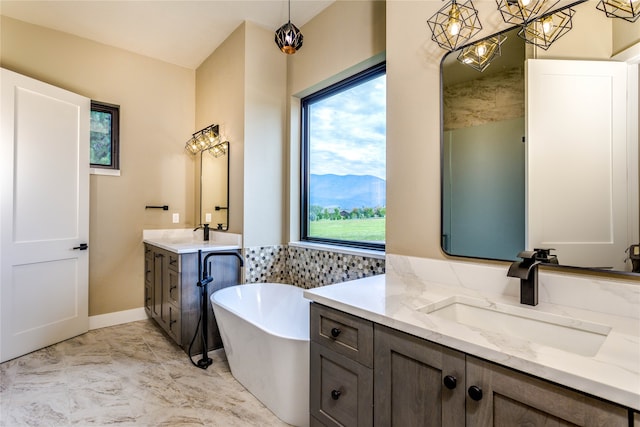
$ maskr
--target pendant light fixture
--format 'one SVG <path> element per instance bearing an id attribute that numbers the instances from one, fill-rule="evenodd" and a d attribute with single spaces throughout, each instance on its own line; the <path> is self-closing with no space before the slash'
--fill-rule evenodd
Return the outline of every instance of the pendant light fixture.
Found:
<path id="1" fill-rule="evenodd" d="M 635 22 L 640 16 L 640 0 L 601 0 L 596 7 L 599 10 L 605 12 L 606 16 L 610 18 L 619 18 L 631 22 Z"/>
<path id="2" fill-rule="evenodd" d="M 559 2 L 558 0 L 554 1 L 544 0 L 496 0 L 497 5 L 505 23 L 509 24 L 518 25 L 524 24 L 536 17 L 541 15 L 548 11 Z"/>
<path id="3" fill-rule="evenodd" d="M 294 54 L 302 47 L 303 41 L 303 36 L 299 29 L 295 25 L 291 23 L 290 16 L 290 7 L 291 3 L 290 0 L 288 2 L 288 22 L 281 26 L 275 33 L 275 42 L 280 50 L 286 54 Z"/>
<path id="4" fill-rule="evenodd" d="M 572 8 L 565 8 L 551 14 L 545 15 L 524 25 L 518 34 L 522 38 L 528 43 L 535 45 L 546 50 L 558 39 L 572 29 L 572 18 L 575 12 Z"/>
<path id="5" fill-rule="evenodd" d="M 478 12 L 475 8 L 471 0 L 459 4 L 456 0 L 452 0 L 431 17 L 427 21 L 432 33 L 432 40 L 436 42 L 441 48 L 450 51 L 454 50 L 465 43 L 480 31 L 482 27 L 478 16 Z"/>
<path id="6" fill-rule="evenodd" d="M 457 58 L 458 61 L 475 69 L 478 71 L 482 72 L 490 65 L 494 58 L 501 55 L 501 46 L 507 37 L 501 34 L 476 42 L 463 48 Z"/>

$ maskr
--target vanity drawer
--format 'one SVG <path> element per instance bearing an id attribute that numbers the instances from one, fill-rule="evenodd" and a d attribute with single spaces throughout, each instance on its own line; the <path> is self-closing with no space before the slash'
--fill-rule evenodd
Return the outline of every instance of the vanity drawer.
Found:
<path id="1" fill-rule="evenodd" d="M 311 374 L 310 403 L 310 415 L 323 425 L 330 426 L 373 426 L 373 413 L 372 409 L 373 401 L 373 375 L 372 370 L 348 358 L 314 342 L 310 342 L 310 370 Z"/>
<path id="2" fill-rule="evenodd" d="M 310 313 L 310 339 L 368 367 L 373 367 L 373 326 L 372 322 L 314 303 L 312 303 Z"/>

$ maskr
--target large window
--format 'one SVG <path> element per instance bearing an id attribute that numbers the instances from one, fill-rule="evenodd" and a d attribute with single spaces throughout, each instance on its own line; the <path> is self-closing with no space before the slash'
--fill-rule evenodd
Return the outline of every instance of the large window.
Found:
<path id="1" fill-rule="evenodd" d="M 302 159 L 301 236 L 302 240 L 384 250 L 386 206 L 386 66 L 382 63 L 302 99 Z"/>

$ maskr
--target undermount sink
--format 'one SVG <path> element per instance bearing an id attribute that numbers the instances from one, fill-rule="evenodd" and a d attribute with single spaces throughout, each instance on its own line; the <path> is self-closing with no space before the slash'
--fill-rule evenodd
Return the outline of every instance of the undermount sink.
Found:
<path id="1" fill-rule="evenodd" d="M 419 311 L 471 327 L 494 333 L 499 333 L 584 356 L 595 356 L 606 339 L 611 329 L 609 326 L 583 321 L 577 319 L 505 304 L 498 304 L 479 299 L 461 296 L 455 296 L 433 304 L 422 307 Z"/>

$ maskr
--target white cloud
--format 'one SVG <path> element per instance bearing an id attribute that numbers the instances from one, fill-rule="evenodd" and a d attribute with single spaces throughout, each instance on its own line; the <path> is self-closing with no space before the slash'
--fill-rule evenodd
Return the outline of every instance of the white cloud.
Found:
<path id="1" fill-rule="evenodd" d="M 339 174 L 372 175 L 385 179 L 386 159 L 386 80 L 384 75 L 351 89 L 313 104 L 310 111 L 311 125 L 310 131 L 311 139 L 311 174 Z"/>

